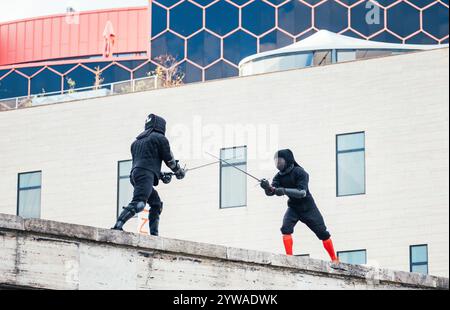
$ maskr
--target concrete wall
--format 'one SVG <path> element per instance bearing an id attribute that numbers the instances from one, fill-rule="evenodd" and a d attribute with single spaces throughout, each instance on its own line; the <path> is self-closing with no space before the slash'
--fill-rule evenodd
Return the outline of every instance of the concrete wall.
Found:
<path id="1" fill-rule="evenodd" d="M 116 215 L 117 181 L 117 161 L 130 159 L 129 145 L 141 130 L 146 116 L 151 112 L 163 115 L 168 121 L 168 135 L 172 140 L 176 155 L 190 167 L 212 160 L 201 151 L 181 152 L 177 147 L 184 139 L 178 130 L 181 124 L 197 135 L 194 123 L 200 119 L 203 124 L 199 139 L 206 150 L 213 142 L 209 137 L 213 128 L 225 129 L 226 125 L 278 126 L 278 146 L 266 149 L 267 156 L 254 156 L 248 160 L 248 170 L 258 176 L 271 178 L 275 173 L 271 158 L 276 148 L 290 147 L 310 175 L 310 188 L 332 234 L 337 251 L 367 249 L 368 264 L 400 270 L 409 271 L 409 245 L 428 244 L 430 274 L 448 276 L 449 237 L 448 94 L 448 49 L 405 55 L 197 84 L 174 88 L 0 113 L 0 213 L 16 214 L 16 189 L 18 172 L 43 170 L 42 218 L 46 219 L 107 228 L 113 225 Z M 254 180 L 248 179 L 247 207 L 219 210 L 219 167 L 212 166 L 189 174 L 187 179 L 157 188 L 165 203 L 160 232 L 165 237 L 279 253 L 284 253 L 279 229 L 285 208 L 285 198 L 266 198 Z M 335 154 L 335 135 L 355 131 L 366 131 L 366 176 L 367 194 L 358 196 L 336 197 Z M 320 241 L 303 225 L 299 224 L 294 235 L 294 254 L 310 254 L 312 258 L 328 259 Z M 249 153 L 266 147 L 266 143 L 256 142 L 244 135 L 224 142 L 220 146 L 248 145 Z M 136 231 L 137 223 L 130 222 L 126 230 Z"/>
<path id="2" fill-rule="evenodd" d="M 286 256 L 227 247 L 133 234 L 95 228 L 41 220 L 24 220 L 19 217 L 0 214 L 0 258 L 3 262 L 0 266 L 0 286 L 55 289 L 235 289 L 448 289 L 448 279 L 446 278 L 342 264 L 333 264 L 318 260 Z"/>

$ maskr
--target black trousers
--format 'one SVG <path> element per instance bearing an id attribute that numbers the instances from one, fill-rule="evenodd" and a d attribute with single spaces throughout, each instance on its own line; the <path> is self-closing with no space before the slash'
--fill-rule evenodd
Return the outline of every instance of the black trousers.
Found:
<path id="1" fill-rule="evenodd" d="M 158 236 L 159 232 L 158 230 L 160 217 L 163 208 L 163 204 L 160 198 L 158 193 L 153 186 L 154 182 L 155 174 L 151 171 L 144 169 L 136 168 L 132 170 L 130 177 L 130 181 L 134 188 L 133 194 L 133 198 L 131 204 L 135 204 L 142 201 L 148 203 L 150 207 L 149 218 L 150 235 Z"/>
<path id="2" fill-rule="evenodd" d="M 300 221 L 308 226 L 315 234 L 320 240 L 328 240 L 331 236 L 327 229 L 323 218 L 318 208 L 316 207 L 308 206 L 307 208 L 303 208 L 300 206 L 298 207 L 288 207 L 283 219 L 283 223 L 281 229 L 282 234 L 289 235 L 293 233 L 295 225 Z"/>

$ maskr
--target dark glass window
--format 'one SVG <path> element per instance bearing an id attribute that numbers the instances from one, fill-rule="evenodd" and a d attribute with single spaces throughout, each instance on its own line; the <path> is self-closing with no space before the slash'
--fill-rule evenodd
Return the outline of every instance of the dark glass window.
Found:
<path id="1" fill-rule="evenodd" d="M 1 80 L 0 81 L 0 99 L 11 98 L 15 97 L 28 96 L 28 79 L 24 77 L 16 72 L 12 72 Z"/>
<path id="2" fill-rule="evenodd" d="M 206 31 L 202 31 L 189 39 L 187 45 L 187 55 L 188 59 L 202 66 L 206 66 L 210 64 L 220 58 L 221 40 L 216 36 Z"/>
<path id="3" fill-rule="evenodd" d="M 311 12 L 311 8 L 297 0 L 291 0 L 281 6 L 278 10 L 278 16 L 279 20 L 278 23 L 280 28 L 288 32 L 293 35 L 297 35 L 305 31 L 311 27 L 312 16 Z"/>
<path id="4" fill-rule="evenodd" d="M 211 3 L 215 1 L 216 0 L 191 0 L 203 6 L 206 6 Z"/>
<path id="5" fill-rule="evenodd" d="M 64 65 L 52 65 L 51 68 L 62 74 L 64 74 L 76 66 L 76 64 L 66 64 Z"/>
<path id="6" fill-rule="evenodd" d="M 241 6 L 253 0 L 229 0 L 232 2 L 236 4 Z"/>
<path id="7" fill-rule="evenodd" d="M 326 1 L 315 8 L 315 26 L 319 29 L 325 29 L 336 33 L 342 31 L 348 27 L 348 9 L 335 1 Z"/>
<path id="8" fill-rule="evenodd" d="M 30 77 L 36 73 L 40 70 L 43 69 L 43 66 L 40 66 L 36 67 L 26 67 L 20 68 L 17 70 L 24 74 Z"/>
<path id="9" fill-rule="evenodd" d="M 400 2 L 389 9 L 387 15 L 387 28 L 402 37 L 406 37 L 410 35 L 420 29 L 420 11 L 419 11 L 407 3 L 405 2 Z"/>
<path id="10" fill-rule="evenodd" d="M 131 79 L 131 73 L 127 70 L 121 67 L 116 65 L 112 65 L 102 72 L 102 77 L 103 81 L 102 84 L 107 84 L 116 82 L 121 81 L 126 81 Z"/>
<path id="11" fill-rule="evenodd" d="M 17 215 L 24 218 L 40 218 L 41 212 L 41 180 L 42 174 L 40 170 L 36 172 L 20 173 L 18 176 L 18 184 L 17 211 Z"/>
<path id="12" fill-rule="evenodd" d="M 439 42 L 422 32 L 421 32 L 405 40 L 405 43 L 408 44 L 436 44 Z"/>
<path id="13" fill-rule="evenodd" d="M 129 60 L 127 61 L 121 61 L 117 62 L 124 66 L 128 68 L 129 69 L 133 70 L 144 63 L 146 61 L 144 60 Z"/>
<path id="14" fill-rule="evenodd" d="M 224 39 L 224 58 L 228 60 L 237 65 L 238 65 L 241 60 L 246 57 L 255 54 L 257 51 L 257 40 L 256 38 L 241 30 L 240 30 L 230 35 Z"/>
<path id="15" fill-rule="evenodd" d="M 62 79 L 61 76 L 53 72 L 48 69 L 46 69 L 41 72 L 31 79 L 31 94 L 40 94 L 57 92 L 61 91 L 61 83 Z"/>
<path id="16" fill-rule="evenodd" d="M 64 77 L 64 89 L 66 90 L 70 89 L 69 82 L 68 84 L 68 79 L 70 79 L 75 82 L 75 84 L 74 88 L 79 89 L 77 88 L 91 87 L 94 85 L 95 81 L 95 74 L 84 68 L 80 66 L 79 66 Z"/>
<path id="17" fill-rule="evenodd" d="M 182 38 L 170 32 L 166 32 L 160 36 L 152 41 L 152 49 L 151 51 L 152 59 L 156 61 L 156 58 L 160 56 L 169 55 L 175 57 L 177 61 L 181 61 L 184 57 L 185 47 L 185 40 Z"/>
<path id="18" fill-rule="evenodd" d="M 440 40 L 449 34 L 449 9 L 441 3 L 437 2 L 437 3 L 426 9 L 423 13 L 423 29 Z"/>
<path id="19" fill-rule="evenodd" d="M 206 27 L 210 30 L 222 36 L 227 34 L 235 29 L 239 27 L 239 9 L 231 4 L 227 2 L 223 1 L 219 1 L 206 9 Z"/>
<path id="20" fill-rule="evenodd" d="M 167 7 L 170 7 L 179 2 L 181 0 L 158 0 L 156 1 L 163 5 Z"/>
<path id="21" fill-rule="evenodd" d="M 0 78 L 7 74 L 10 70 L 8 69 L 4 69 L 6 70 L 0 70 Z"/>
<path id="22" fill-rule="evenodd" d="M 364 1 L 351 9 L 351 25 L 353 29 L 362 34 L 366 36 L 370 36 L 374 34 L 383 29 L 385 25 L 384 20 L 385 11 L 380 7 L 373 2 Z"/>
<path id="23" fill-rule="evenodd" d="M 203 22 L 203 13 L 202 9 L 190 2 L 184 1 L 176 6 L 170 10 L 170 29 L 183 36 L 188 36 L 201 29 Z"/>
<path id="24" fill-rule="evenodd" d="M 281 48 L 288 45 L 293 44 L 293 38 L 278 30 L 274 30 L 266 35 L 260 39 L 260 52 L 263 52 L 273 50 L 279 48 Z"/>
<path id="25" fill-rule="evenodd" d="M 109 65 L 110 65 L 111 62 L 88 62 L 83 64 L 85 65 L 85 66 L 93 70 L 97 70 L 97 68 L 100 68 L 100 70 L 104 68 Z"/>
<path id="26" fill-rule="evenodd" d="M 260 0 L 256 0 L 249 4 L 242 9 L 242 26 L 247 30 L 251 32 L 256 35 L 260 35 L 275 27 L 275 8 L 264 2 Z"/>
<path id="27" fill-rule="evenodd" d="M 238 75 L 238 69 L 235 67 L 223 61 L 220 61 L 217 63 L 205 70 L 205 79 L 207 80 L 211 80 L 223 78 L 232 77 Z"/>
<path id="28" fill-rule="evenodd" d="M 373 37 L 372 36 L 372 41 L 384 42 L 389 43 L 395 43 L 400 44 L 398 43 L 403 43 L 403 41 L 389 32 L 387 31 L 383 31 L 377 35 Z"/>
<path id="29" fill-rule="evenodd" d="M 167 10 L 158 5 L 154 2 L 152 4 L 152 14 L 151 18 L 152 22 L 152 35 L 153 37 L 162 32 L 167 28 Z"/>
<path id="30" fill-rule="evenodd" d="M 156 65 L 152 63 L 146 63 L 146 64 L 140 67 L 134 71 L 134 79 L 143 78 L 145 78 L 152 74 L 152 72 L 154 72 L 156 68 Z"/>
<path id="31" fill-rule="evenodd" d="M 183 61 L 179 66 L 179 72 L 183 74 L 184 76 L 183 82 L 188 83 L 198 82 L 202 81 L 203 76 L 202 69 L 200 69 L 192 64 L 186 61 Z"/>

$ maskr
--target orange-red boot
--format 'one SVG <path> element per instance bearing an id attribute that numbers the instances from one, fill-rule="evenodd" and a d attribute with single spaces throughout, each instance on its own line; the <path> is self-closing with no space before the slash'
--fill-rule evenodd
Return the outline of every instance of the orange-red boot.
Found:
<path id="1" fill-rule="evenodd" d="M 326 250 L 328 253 L 333 263 L 339 263 L 339 260 L 336 255 L 335 252 L 332 240 L 330 238 L 328 239 L 323 241 L 323 245 Z"/>
<path id="2" fill-rule="evenodd" d="M 283 241 L 286 253 L 286 255 L 293 255 L 293 240 L 291 235 L 283 235 Z"/>

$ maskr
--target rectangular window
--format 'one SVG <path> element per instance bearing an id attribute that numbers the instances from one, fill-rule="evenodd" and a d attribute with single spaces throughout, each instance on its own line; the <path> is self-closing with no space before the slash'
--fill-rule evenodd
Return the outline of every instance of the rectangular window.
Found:
<path id="1" fill-rule="evenodd" d="M 366 250 L 355 250 L 351 251 L 343 251 L 337 252 L 338 257 L 340 262 L 345 263 L 362 265 L 367 263 L 367 257 Z"/>
<path id="2" fill-rule="evenodd" d="M 426 244 L 424 245 L 414 245 L 410 246 L 410 271 L 419 273 L 428 274 L 428 253 L 427 246 Z"/>
<path id="3" fill-rule="evenodd" d="M 42 174 L 40 170 L 39 172 L 20 173 L 18 176 L 17 215 L 24 218 L 40 218 L 41 212 L 41 178 Z"/>
<path id="4" fill-rule="evenodd" d="M 133 195 L 133 187 L 130 182 L 130 176 L 132 165 L 131 159 L 126 161 L 120 161 L 118 164 L 118 182 L 117 213 L 117 217 L 122 212 L 122 208 L 126 206 L 131 202 Z"/>
<path id="5" fill-rule="evenodd" d="M 336 136 L 336 159 L 337 189 L 336 187 L 337 196 L 344 196 L 365 194 L 365 132 L 360 132 L 358 133 L 344 134 Z"/>
<path id="6" fill-rule="evenodd" d="M 247 166 L 247 146 L 242 147 L 222 148 L 220 154 L 220 158 L 227 161 L 229 164 L 228 164 L 221 162 L 220 169 L 220 208 L 245 207 L 247 203 L 247 176 L 230 165 L 231 164 L 246 172 Z"/>

